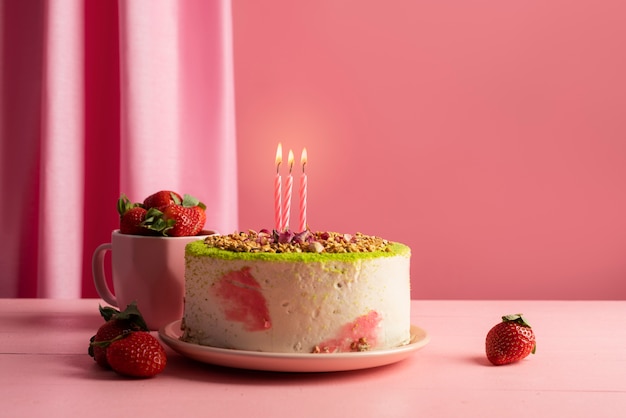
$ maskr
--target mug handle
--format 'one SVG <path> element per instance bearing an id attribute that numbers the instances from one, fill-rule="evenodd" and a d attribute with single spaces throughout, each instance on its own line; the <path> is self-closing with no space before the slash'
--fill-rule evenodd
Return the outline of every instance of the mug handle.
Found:
<path id="1" fill-rule="evenodd" d="M 118 306 L 117 300 L 114 294 L 112 293 L 107 284 L 104 266 L 104 258 L 107 251 L 111 251 L 112 247 L 111 242 L 99 245 L 94 252 L 92 259 L 92 271 L 94 282 L 97 292 L 102 299 L 108 303 L 116 307 Z"/>

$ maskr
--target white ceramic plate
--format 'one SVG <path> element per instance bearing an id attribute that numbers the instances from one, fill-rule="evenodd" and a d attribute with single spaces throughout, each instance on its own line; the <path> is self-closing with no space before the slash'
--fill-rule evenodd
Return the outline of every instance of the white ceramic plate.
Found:
<path id="1" fill-rule="evenodd" d="M 391 349 L 349 353 L 333 353 L 323 354 L 301 353 L 275 353 L 248 351 L 211 347 L 188 343 L 179 339 L 182 334 L 180 327 L 181 320 L 177 320 L 159 329 L 159 337 L 169 346 L 182 355 L 201 362 L 228 367 L 255 370 L 287 372 L 328 372 L 354 370 L 370 368 L 391 364 L 403 360 L 427 344 L 429 340 L 428 334 L 422 328 L 412 325 L 410 330 L 411 336 L 410 344 Z"/>

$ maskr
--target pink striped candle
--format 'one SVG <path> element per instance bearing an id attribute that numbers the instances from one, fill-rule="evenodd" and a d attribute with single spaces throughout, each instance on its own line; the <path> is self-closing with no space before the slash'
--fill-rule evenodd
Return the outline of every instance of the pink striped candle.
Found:
<path id="1" fill-rule="evenodd" d="M 275 229 L 280 231 L 282 227 L 282 186 L 282 179 L 279 172 L 280 166 L 282 162 L 282 145 L 283 144 L 279 143 L 277 148 L 275 161 L 276 165 L 276 174 L 274 186 L 274 190 L 275 200 L 274 204 L 275 218 Z"/>
<path id="2" fill-rule="evenodd" d="M 308 181 L 307 176 L 305 172 L 305 167 L 307 163 L 307 151 L 305 147 L 302 151 L 301 157 L 302 175 L 300 179 L 300 201 L 299 199 L 300 217 L 299 232 L 305 231 L 307 228 L 307 205 Z"/>
<path id="3" fill-rule="evenodd" d="M 290 229 L 290 222 L 291 202 L 292 196 L 293 180 L 292 171 L 294 160 L 294 155 L 292 151 L 293 150 L 289 150 L 288 159 L 289 169 L 289 173 L 286 180 L 286 185 L 284 194 L 283 209 L 283 214 L 282 219 L 283 225 L 281 229 L 284 231 Z"/>

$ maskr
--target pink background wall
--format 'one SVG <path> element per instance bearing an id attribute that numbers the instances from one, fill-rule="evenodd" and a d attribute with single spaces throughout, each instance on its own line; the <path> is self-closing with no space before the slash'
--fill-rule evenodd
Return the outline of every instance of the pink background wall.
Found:
<path id="1" fill-rule="evenodd" d="M 329 0 L 302 2 L 279 0 L 256 2 L 233 0 L 233 6 L 241 229 L 272 227 L 272 183 L 277 142 L 298 154 L 304 145 L 309 151 L 309 223 L 313 229 L 374 234 L 409 244 L 412 249 L 413 298 L 523 298 L 622 299 L 626 297 L 626 8 L 619 0 L 584 1 L 542 0 L 517 1 Z"/>

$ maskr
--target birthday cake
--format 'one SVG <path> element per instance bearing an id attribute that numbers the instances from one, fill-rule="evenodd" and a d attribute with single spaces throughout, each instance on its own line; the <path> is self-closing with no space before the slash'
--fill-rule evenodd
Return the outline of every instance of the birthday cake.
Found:
<path id="1" fill-rule="evenodd" d="M 307 231 L 297 234 L 264 230 L 212 236 L 186 246 L 185 299 L 181 341 L 207 346 L 252 351 L 283 353 L 331 353 L 389 349 L 407 344 L 410 339 L 410 248 L 402 244 L 363 234 L 346 234 Z"/>

